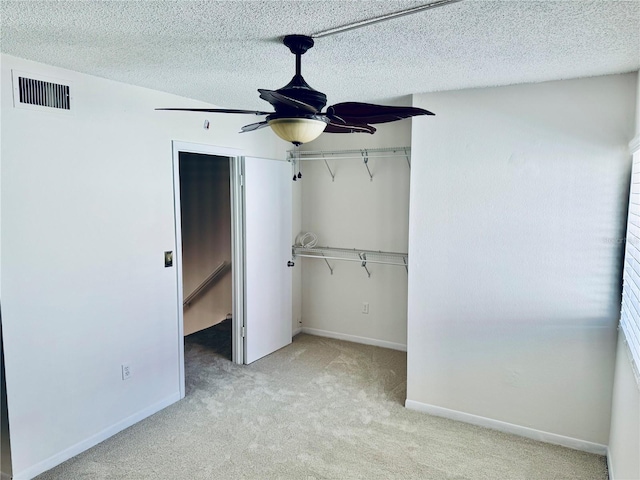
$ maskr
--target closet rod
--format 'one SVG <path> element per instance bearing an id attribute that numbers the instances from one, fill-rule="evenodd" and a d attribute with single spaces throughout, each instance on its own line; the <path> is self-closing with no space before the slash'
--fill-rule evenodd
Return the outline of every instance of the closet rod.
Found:
<path id="1" fill-rule="evenodd" d="M 404 253 L 363 250 L 328 247 L 320 247 L 308 248 L 294 245 L 292 248 L 292 257 L 318 258 L 324 260 L 332 275 L 333 269 L 328 260 L 358 262 L 364 269 L 370 279 L 371 273 L 367 264 L 380 264 L 396 266 L 403 266 L 408 273 L 408 254 Z"/>
<path id="2" fill-rule="evenodd" d="M 411 151 L 411 147 L 395 147 L 364 149 L 337 150 L 333 151 L 321 151 L 323 150 L 313 151 L 288 150 L 288 160 L 310 161 L 315 160 L 340 159 L 362 158 L 363 155 L 367 155 L 370 158 L 389 158 L 402 157 L 409 158 Z"/>
<path id="3" fill-rule="evenodd" d="M 351 249 L 331 247 L 320 247 L 308 248 L 294 245 L 292 248 L 292 254 L 294 257 L 298 256 L 302 257 L 361 262 L 385 264 L 407 267 L 408 253 L 378 251 L 357 249 Z"/>
<path id="4" fill-rule="evenodd" d="M 366 259 L 356 258 L 349 258 L 333 256 L 312 255 L 306 254 L 295 253 L 295 256 L 298 257 L 315 258 L 327 260 L 340 260 L 356 262 L 361 263 L 363 262 L 368 263 L 382 264 L 398 266 L 406 266 L 406 263 L 401 263 L 390 261 L 373 260 L 367 257 Z"/>

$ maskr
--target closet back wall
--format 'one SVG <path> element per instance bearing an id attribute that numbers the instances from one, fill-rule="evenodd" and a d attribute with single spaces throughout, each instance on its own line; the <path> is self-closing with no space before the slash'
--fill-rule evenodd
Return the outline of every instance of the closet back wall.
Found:
<path id="1" fill-rule="evenodd" d="M 408 237 L 409 187 L 410 170 L 405 157 L 384 159 L 369 159 L 369 167 L 373 175 L 372 182 L 361 159 L 327 160 L 336 177 L 334 182 L 323 161 L 302 161 L 302 231 L 317 233 L 319 246 L 407 252 Z M 305 332 L 398 349 L 406 351 L 407 299 L 407 272 L 403 267 L 369 264 L 370 278 L 358 262 L 329 261 L 333 268 L 333 276 L 324 261 L 306 258 L 296 261 L 296 268 L 302 267 L 302 327 Z M 409 120 L 380 126 L 377 134 L 323 135 L 317 140 L 305 146 L 305 150 L 336 150 L 409 146 L 411 141 L 411 125 Z M 369 314 L 362 313 L 362 304 L 369 303 Z"/>

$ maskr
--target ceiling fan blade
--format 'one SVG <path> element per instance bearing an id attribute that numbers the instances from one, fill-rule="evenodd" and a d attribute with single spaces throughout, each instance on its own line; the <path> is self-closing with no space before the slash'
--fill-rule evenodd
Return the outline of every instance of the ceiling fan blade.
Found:
<path id="1" fill-rule="evenodd" d="M 377 130 L 373 126 L 365 124 L 348 124 L 341 122 L 335 122 L 332 117 L 327 116 L 329 122 L 325 128 L 324 133 L 367 133 L 372 134 Z"/>
<path id="2" fill-rule="evenodd" d="M 177 111 L 205 112 L 214 113 L 221 113 L 244 114 L 265 115 L 269 115 L 275 112 L 268 112 L 249 110 L 227 109 L 211 109 L 189 108 L 157 108 L 154 110 Z"/>
<path id="3" fill-rule="evenodd" d="M 257 89 L 260 93 L 260 98 L 270 103 L 276 110 L 285 110 L 293 108 L 297 110 L 314 114 L 318 112 L 316 108 L 306 103 L 282 94 L 276 91 L 264 89 Z"/>
<path id="4" fill-rule="evenodd" d="M 405 107 L 380 105 L 356 102 L 344 102 L 328 107 L 326 114 L 331 117 L 336 117 L 344 121 L 349 124 L 375 124 L 391 122 L 415 116 L 424 115 L 436 115 L 431 112 L 417 107 Z"/>
<path id="5" fill-rule="evenodd" d="M 262 121 L 264 122 L 258 122 L 243 126 L 240 133 L 242 133 L 256 130 L 261 128 L 268 127 L 269 125 L 267 121 Z"/>

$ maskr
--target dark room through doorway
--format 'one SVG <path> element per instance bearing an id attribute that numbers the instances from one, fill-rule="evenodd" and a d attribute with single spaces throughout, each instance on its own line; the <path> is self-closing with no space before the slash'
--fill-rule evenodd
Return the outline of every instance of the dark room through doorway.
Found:
<path id="1" fill-rule="evenodd" d="M 179 152 L 180 203 L 182 250 L 183 304 L 185 352 L 185 363 L 189 362 L 189 352 L 196 350 L 200 353 L 213 354 L 232 360 L 232 313 L 233 297 L 232 274 L 232 225 L 230 157 L 184 152 Z"/>

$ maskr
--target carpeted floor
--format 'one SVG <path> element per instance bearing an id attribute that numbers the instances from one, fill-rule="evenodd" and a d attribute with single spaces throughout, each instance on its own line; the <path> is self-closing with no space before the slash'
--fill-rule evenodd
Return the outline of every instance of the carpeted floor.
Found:
<path id="1" fill-rule="evenodd" d="M 185 348 L 187 385 L 185 399 L 118 434 L 86 452 L 39 476 L 39 480 L 62 479 L 256 479 L 447 479 L 452 480 L 475 479 L 606 480 L 607 475 L 605 458 L 423 414 L 405 409 L 406 353 L 301 334 L 287 347 L 248 366 L 235 365 L 202 342 L 188 341 Z"/>
<path id="2" fill-rule="evenodd" d="M 190 375 L 189 366 L 190 357 L 188 352 L 193 350 L 198 346 L 203 347 L 205 351 L 209 351 L 212 354 L 216 354 L 228 360 L 232 360 L 232 319 L 228 318 L 213 326 L 191 334 L 185 337 L 185 362 L 186 376 Z"/>

